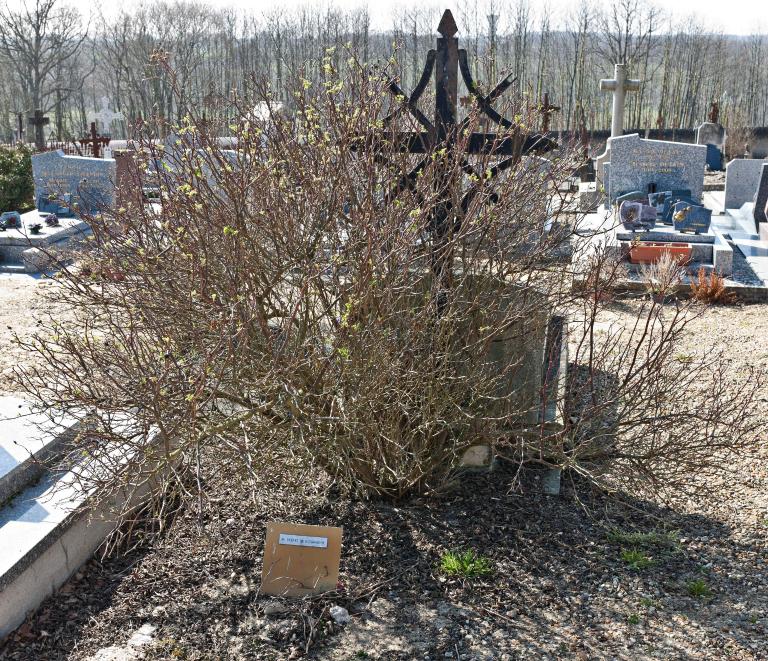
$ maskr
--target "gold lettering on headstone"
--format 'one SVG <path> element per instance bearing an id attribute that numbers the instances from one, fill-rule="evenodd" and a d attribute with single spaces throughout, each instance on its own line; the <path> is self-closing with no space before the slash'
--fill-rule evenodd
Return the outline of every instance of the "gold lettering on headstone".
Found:
<path id="1" fill-rule="evenodd" d="M 685 165 L 682 163 L 675 161 L 670 161 L 650 160 L 648 161 L 638 161 L 633 165 L 633 169 L 644 172 L 653 172 L 661 174 L 671 174 L 684 169 Z"/>

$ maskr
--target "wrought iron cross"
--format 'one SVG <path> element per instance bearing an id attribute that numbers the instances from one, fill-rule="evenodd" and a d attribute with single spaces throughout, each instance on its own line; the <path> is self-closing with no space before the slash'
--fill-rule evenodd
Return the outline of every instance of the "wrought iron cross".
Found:
<path id="1" fill-rule="evenodd" d="M 90 123 L 90 136 L 82 138 L 78 141 L 83 145 L 90 144 L 92 151 L 92 156 L 95 158 L 101 158 L 101 147 L 109 145 L 110 137 L 102 136 L 98 134 L 95 121 Z"/>
<path id="2" fill-rule="evenodd" d="M 547 133 L 549 130 L 551 115 L 552 114 L 561 110 L 560 106 L 551 105 L 549 102 L 549 95 L 545 92 L 543 96 L 543 100 L 538 109 L 540 114 L 542 115 L 542 132 Z"/>
<path id="3" fill-rule="evenodd" d="M 557 143 L 540 134 L 522 136 L 515 133 L 516 125 L 498 113 L 491 105 L 515 82 L 510 76 L 505 77 L 488 95 L 482 93 L 472 77 L 466 50 L 458 48 L 457 26 L 450 10 L 445 10 L 438 27 L 437 47 L 428 51 L 425 67 L 413 92 L 408 96 L 394 80 L 389 83 L 390 91 L 396 98 L 402 100 L 399 106 L 384 119 L 385 127 L 406 111 L 425 129 L 419 132 L 400 132 L 394 137 L 401 151 L 414 154 L 430 154 L 439 149 L 445 149 L 449 154 L 458 148 L 458 139 L 469 126 L 469 117 L 458 123 L 457 100 L 458 75 L 459 71 L 469 93 L 481 112 L 495 124 L 511 131 L 503 136 L 489 132 L 473 132 L 467 138 L 463 150 L 467 155 L 484 154 L 502 158 L 484 175 L 493 177 L 517 163 L 522 154 L 544 153 L 557 147 Z M 445 198 L 434 206 L 431 228 L 438 236 L 444 235 L 451 225 L 447 221 L 449 213 L 463 214 L 479 191 L 480 184 L 470 186 L 462 198 L 460 210 L 452 210 L 448 190 L 453 182 L 444 181 Z M 397 182 L 385 198 L 385 203 L 389 203 L 402 192 L 413 188 L 417 177 L 432 159 L 427 156 Z M 434 117 L 431 121 L 418 107 L 418 102 L 434 71 L 435 103 Z M 477 174 L 465 158 L 461 168 L 468 174 Z"/>
<path id="4" fill-rule="evenodd" d="M 42 109 L 36 109 L 33 116 L 28 117 L 28 123 L 35 128 L 35 142 L 37 149 L 45 149 L 45 140 L 43 131 L 43 127 L 49 124 L 51 118 L 44 116 Z"/>
<path id="5" fill-rule="evenodd" d="M 445 10 L 437 29 L 439 36 L 435 48 L 428 51 L 425 67 L 413 92 L 408 96 L 393 79 L 389 84 L 390 92 L 401 102 L 384 120 L 385 127 L 406 111 L 423 127 L 419 132 L 398 132 L 392 137 L 400 152 L 426 155 L 392 187 L 384 198 L 384 204 L 389 204 L 404 191 L 415 189 L 418 175 L 433 161 L 432 156 L 439 150 L 443 155 L 438 162 L 434 185 L 436 200 L 430 210 L 427 228 L 432 239 L 431 266 L 438 288 L 436 299 L 438 315 L 445 305 L 448 291 L 452 285 L 452 245 L 449 239 L 450 233 L 459 228 L 470 205 L 487 181 L 516 164 L 523 154 L 548 152 L 558 144 L 543 135 L 522 135 L 515 124 L 501 115 L 493 108 L 493 104 L 515 81 L 508 75 L 488 94 L 483 94 L 472 77 L 466 50 L 459 48 L 458 29 L 450 10 Z M 476 132 L 466 135 L 470 125 L 470 116 L 458 122 L 457 93 L 459 72 L 471 97 L 482 113 L 496 125 L 508 130 L 502 135 L 489 132 Z M 431 120 L 419 109 L 418 103 L 434 71 L 435 114 Z M 500 158 L 495 164 L 480 174 L 466 158 L 473 154 Z M 452 194 L 462 183 L 462 175 L 474 175 L 462 196 L 459 208 L 455 208 Z M 461 173 L 449 166 L 458 148 L 462 150 Z M 494 203 L 497 197 L 488 195 L 488 202 Z"/>
<path id="6" fill-rule="evenodd" d="M 710 123 L 718 124 L 719 118 L 719 104 L 717 100 L 714 100 L 711 105 L 709 116 L 708 118 Z"/>

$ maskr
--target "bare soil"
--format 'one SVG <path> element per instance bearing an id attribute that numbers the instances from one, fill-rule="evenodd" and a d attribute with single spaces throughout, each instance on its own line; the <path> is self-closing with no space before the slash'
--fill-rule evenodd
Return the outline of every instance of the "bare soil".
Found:
<path id="1" fill-rule="evenodd" d="M 758 460 L 746 459 L 698 500 L 680 498 L 670 503 L 610 497 L 568 481 L 561 497 L 542 496 L 538 471 L 527 470 L 520 486 L 513 487 L 516 468 L 500 462 L 493 471 L 466 475 L 455 492 L 442 499 L 393 504 L 355 501 L 323 490 L 313 482 L 288 486 L 275 479 L 252 495 L 226 475 L 207 475 L 212 500 L 205 508 L 201 525 L 192 511 L 182 512 L 166 533 L 125 555 L 92 561 L 42 606 L 0 650 L 0 660 L 98 659 L 97 651 L 124 644 L 135 630 L 148 622 L 157 627 L 153 643 L 141 649 L 141 658 L 154 659 L 670 659 L 768 659 L 768 448 L 761 437 Z M 344 526 L 341 584 L 336 592 L 312 599 L 280 602 L 259 593 L 265 523 L 275 519 Z M 768 366 L 768 345 L 764 331 L 768 306 L 714 307 L 693 323 L 684 352 L 697 355 L 713 342 L 726 349 L 734 367 Z M 445 576 L 438 568 L 442 552 L 469 548 L 490 559 L 493 574 L 472 580 Z M 0 281 L 3 320 L 25 323 L 8 308 L 24 298 L 34 311 L 36 294 L 21 287 L 9 292 Z M 329 615 L 331 605 L 344 606 L 352 615 L 351 623 L 337 626 Z M 633 303 L 621 303 L 613 311 L 617 319 L 631 318 Z M 24 356 L 3 357 L 3 366 Z M 768 409 L 768 399 L 761 399 L 761 415 Z"/>
<path id="2" fill-rule="evenodd" d="M 15 366 L 22 364 L 29 364 L 32 357 L 13 340 L 14 333 L 24 336 L 34 332 L 39 319 L 50 310 L 50 305 L 45 299 L 46 292 L 55 285 L 55 281 L 43 275 L 0 274 L 0 330 L 5 338 L 0 353 L 0 393 L 7 395 L 15 391 L 16 387 L 10 377 Z"/>

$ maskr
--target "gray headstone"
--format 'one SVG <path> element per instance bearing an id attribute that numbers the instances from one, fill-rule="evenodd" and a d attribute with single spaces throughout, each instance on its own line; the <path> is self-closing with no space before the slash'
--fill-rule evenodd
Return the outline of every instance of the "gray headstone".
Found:
<path id="1" fill-rule="evenodd" d="M 764 223 L 768 222 L 768 217 L 766 217 L 766 205 L 768 202 L 768 162 L 762 166 L 757 188 L 754 199 L 754 206 L 753 215 L 756 225 L 757 232 L 759 232 L 759 223 Z"/>
<path id="2" fill-rule="evenodd" d="M 738 209 L 747 202 L 753 202 L 760 178 L 762 167 L 768 160 L 750 159 L 735 159 L 726 164 L 725 201 L 725 209 Z"/>
<path id="3" fill-rule="evenodd" d="M 114 198 L 115 160 L 72 156 L 66 156 L 61 150 L 36 154 L 31 156 L 36 202 L 53 198 L 62 200 L 71 195 L 71 202 L 85 212 L 92 213 L 105 206 L 112 206 Z"/>
<path id="4" fill-rule="evenodd" d="M 637 190 L 647 193 L 652 184 L 659 191 L 678 189 L 689 189 L 694 200 L 701 200 L 706 159 L 706 146 L 683 143 L 641 139 L 637 133 L 610 139 L 611 160 L 610 164 L 609 199 L 613 200 L 622 193 Z"/>
<path id="5" fill-rule="evenodd" d="M 521 168 L 526 171 L 535 171 L 543 178 L 547 178 L 551 172 L 552 168 L 552 162 L 545 158 L 533 155 L 524 155 L 521 160 Z"/>
<path id="6" fill-rule="evenodd" d="M 722 154 L 721 150 L 718 146 L 711 144 L 706 144 L 707 152 L 707 167 L 713 171 L 722 171 Z"/>
<path id="7" fill-rule="evenodd" d="M 710 144 L 722 149 L 725 143 L 725 128 L 720 124 L 709 122 L 705 122 L 698 127 L 696 135 L 696 140 L 697 144 L 704 145 Z"/>

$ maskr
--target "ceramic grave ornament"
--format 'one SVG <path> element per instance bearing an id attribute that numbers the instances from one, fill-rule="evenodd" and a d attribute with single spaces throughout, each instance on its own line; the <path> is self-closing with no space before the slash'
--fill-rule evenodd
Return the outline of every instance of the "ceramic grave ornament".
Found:
<path id="1" fill-rule="evenodd" d="M 708 233 L 711 222 L 711 210 L 701 206 L 693 205 L 683 202 L 676 202 L 674 206 L 673 219 L 675 231 L 682 232 L 693 232 L 696 234 Z"/>
<path id="2" fill-rule="evenodd" d="M 619 211 L 620 219 L 624 228 L 633 232 L 639 230 L 648 231 L 655 226 L 657 214 L 655 208 L 638 201 L 625 200 L 621 204 Z"/>
<path id="3" fill-rule="evenodd" d="M 660 216 L 660 222 L 667 224 L 673 224 L 674 221 L 673 216 L 675 212 L 675 206 L 678 202 L 682 202 L 690 206 L 700 206 L 700 203 L 689 197 L 683 196 L 674 196 L 665 200 Z"/>
<path id="4" fill-rule="evenodd" d="M 690 199 L 691 195 L 691 191 L 686 189 L 676 189 L 678 190 L 664 191 L 648 194 L 648 201 L 650 205 L 656 208 L 658 212 L 662 212 L 664 208 L 664 205 L 667 200 L 678 198 L 683 198 Z"/>
<path id="5" fill-rule="evenodd" d="M 11 211 L 0 214 L 0 231 L 12 228 L 17 228 L 21 226 L 21 217 L 19 211 Z"/>

